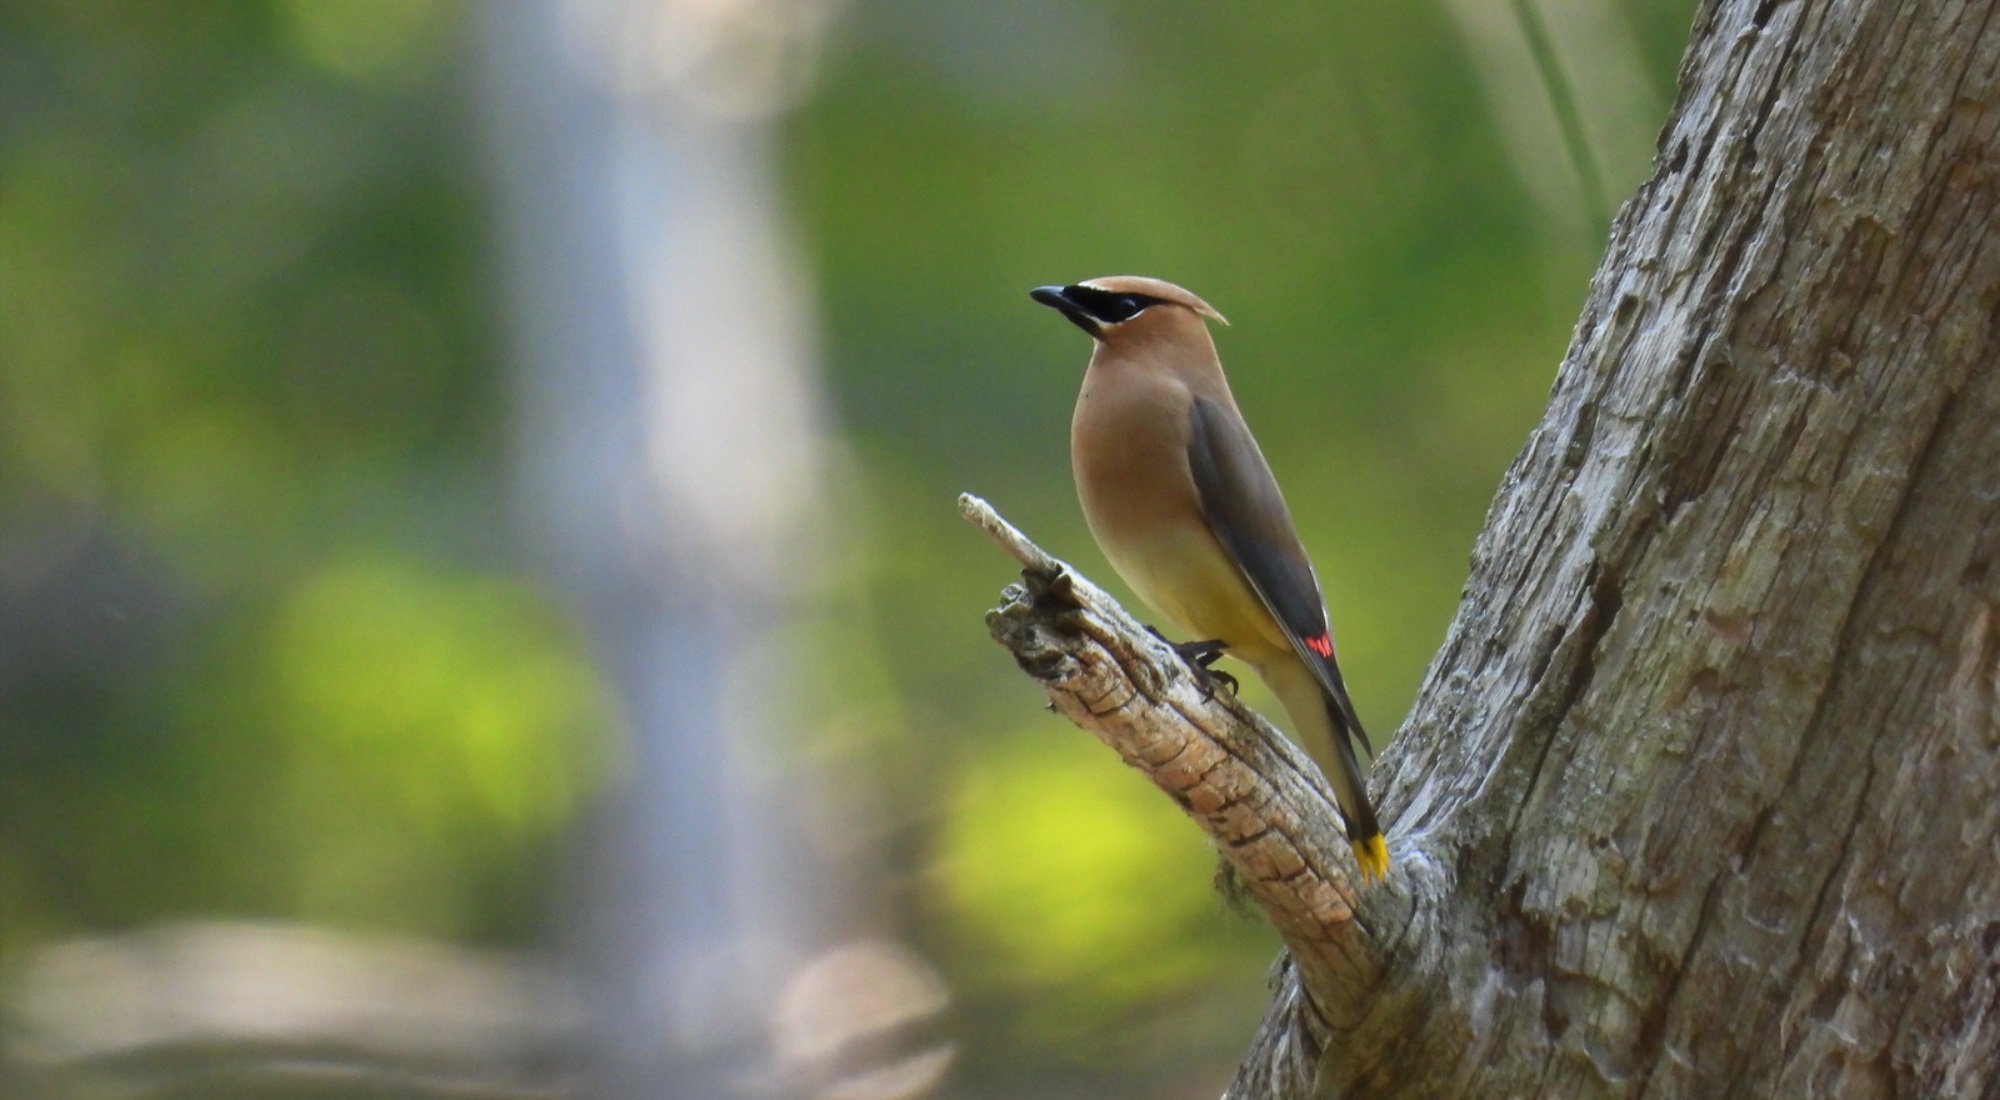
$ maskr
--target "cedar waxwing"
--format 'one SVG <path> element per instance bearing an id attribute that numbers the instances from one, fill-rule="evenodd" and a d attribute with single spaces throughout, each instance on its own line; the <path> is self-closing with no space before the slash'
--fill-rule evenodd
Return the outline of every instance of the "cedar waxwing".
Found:
<path id="1" fill-rule="evenodd" d="M 1080 502 L 1090 530 L 1112 565 L 1143 600 L 1194 640 L 1175 647 L 1206 681 L 1207 667 L 1223 650 L 1251 666 L 1289 712 L 1297 736 L 1333 785 L 1348 836 L 1364 877 L 1382 877 L 1389 867 L 1387 849 L 1367 793 L 1353 743 L 1367 739 L 1343 684 L 1318 583 L 1269 467 L 1234 401 L 1204 318 L 1228 322 L 1202 299 L 1175 285 L 1151 278 L 1121 276 L 1032 290 L 1031 298 L 1060 312 L 1095 340 L 1071 428 L 1072 463 Z"/>

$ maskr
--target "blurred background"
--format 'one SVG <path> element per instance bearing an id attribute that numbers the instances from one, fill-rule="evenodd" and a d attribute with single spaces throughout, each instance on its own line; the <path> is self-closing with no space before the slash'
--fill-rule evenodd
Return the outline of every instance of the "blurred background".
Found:
<path id="1" fill-rule="evenodd" d="M 185 0 L 172 4 L 0 0 L 0 1094 L 9 1097 L 1214 1097 L 1259 1019 L 1276 937 L 1211 891 L 1212 858 L 1193 826 L 1099 746 L 1051 715 L 980 622 L 1014 569 L 954 512 L 958 491 L 980 492 L 1043 544 L 1123 595 L 1081 524 L 1066 469 L 1067 421 L 1088 343 L 1025 291 L 1109 273 L 1157 274 L 1195 289 L 1233 319 L 1217 341 L 1317 561 L 1360 711 L 1378 737 L 1394 730 L 1452 612 L 1487 501 L 1539 412 L 1615 208 L 1646 173 L 1693 8 L 1691 0 L 1287 0 L 1243 5 L 1121 0 Z"/>

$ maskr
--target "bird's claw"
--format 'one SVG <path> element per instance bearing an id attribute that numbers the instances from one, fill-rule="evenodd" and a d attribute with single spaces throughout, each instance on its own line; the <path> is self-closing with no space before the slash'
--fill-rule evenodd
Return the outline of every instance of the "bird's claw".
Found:
<path id="1" fill-rule="evenodd" d="M 1176 643 L 1170 641 L 1155 628 L 1148 626 L 1149 632 L 1167 644 L 1184 662 L 1192 674 L 1205 702 L 1214 698 L 1216 684 L 1221 684 L 1233 697 L 1239 693 L 1240 684 L 1232 674 L 1212 669 L 1212 665 L 1226 653 L 1226 643 L 1219 639 L 1213 639 Z"/>
<path id="2" fill-rule="evenodd" d="M 1220 683 L 1232 697 L 1239 695 L 1240 684 L 1236 677 L 1229 673 L 1208 668 L 1198 668 L 1197 678 L 1201 679 L 1203 673 L 1211 683 L 1204 688 L 1204 701 L 1214 697 L 1213 683 Z"/>

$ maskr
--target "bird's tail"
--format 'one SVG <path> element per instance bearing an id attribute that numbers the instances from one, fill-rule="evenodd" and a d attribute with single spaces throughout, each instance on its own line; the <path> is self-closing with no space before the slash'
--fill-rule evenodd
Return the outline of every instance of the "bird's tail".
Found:
<path id="1" fill-rule="evenodd" d="M 1333 729 L 1332 743 L 1334 762 L 1327 779 L 1333 784 L 1350 845 L 1365 879 L 1386 878 L 1390 862 L 1383 833 L 1366 790 L 1365 775 L 1355 752 L 1356 744 L 1368 745 L 1367 738 L 1346 702 L 1329 693 L 1323 693 L 1323 703 Z"/>
<path id="2" fill-rule="evenodd" d="M 1296 737 L 1312 757 L 1333 788 L 1346 832 L 1364 878 L 1385 878 L 1389 867 L 1389 858 L 1384 838 L 1365 785 L 1365 773 L 1355 753 L 1356 742 L 1366 740 L 1350 707 L 1328 690 L 1302 662 L 1278 659 L 1258 668 L 1291 717 Z"/>

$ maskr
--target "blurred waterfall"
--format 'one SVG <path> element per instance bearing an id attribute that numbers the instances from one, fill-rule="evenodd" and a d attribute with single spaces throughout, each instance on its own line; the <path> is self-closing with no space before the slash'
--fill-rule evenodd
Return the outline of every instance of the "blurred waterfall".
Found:
<path id="1" fill-rule="evenodd" d="M 772 1052 L 773 1028 L 797 1030 L 798 1005 L 853 1006 L 799 989 L 799 975 L 854 974 L 840 959 L 862 958 L 863 984 L 878 991 L 884 974 L 912 979 L 906 1003 L 942 1004 L 921 963 L 892 947 L 814 957 L 843 920 L 842 886 L 804 843 L 803 807 L 819 797 L 782 758 L 784 741 L 767 728 L 793 685 L 760 681 L 789 662 L 765 660 L 811 572 L 823 453 L 808 294 L 782 218 L 771 165 L 771 116 L 804 88 L 826 9 L 817 3 L 522 1 L 484 6 L 484 95 L 494 150 L 516 360 L 522 502 L 537 550 L 582 622 L 623 703 L 630 737 L 620 776 L 579 843 L 567 941 L 593 1024 L 593 1094 L 627 1099 L 812 1094 Z"/>

